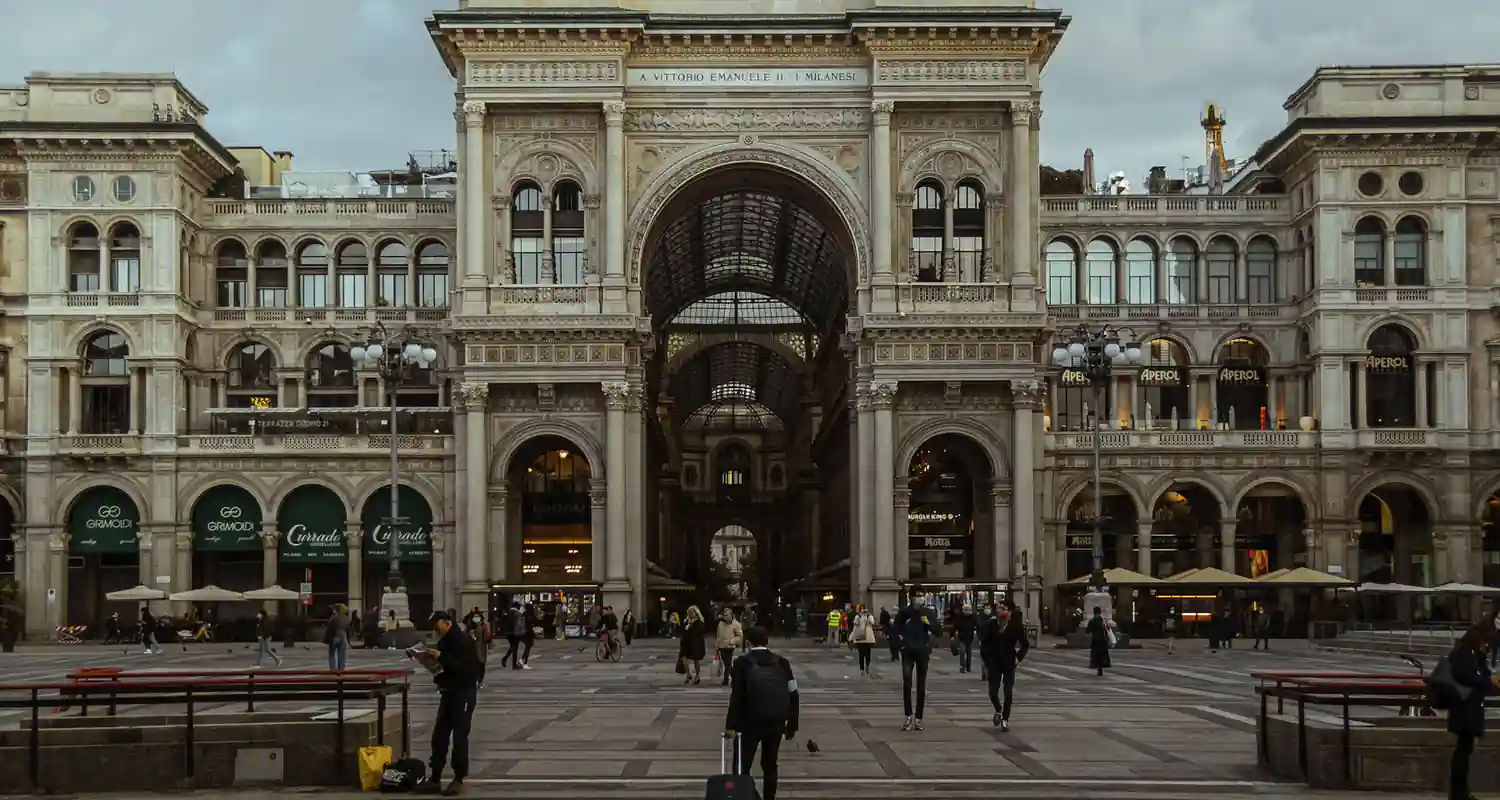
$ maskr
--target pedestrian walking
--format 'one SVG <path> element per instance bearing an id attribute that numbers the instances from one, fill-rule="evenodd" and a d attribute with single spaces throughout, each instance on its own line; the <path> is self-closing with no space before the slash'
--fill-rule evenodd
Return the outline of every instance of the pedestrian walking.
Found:
<path id="1" fill-rule="evenodd" d="M 899 661 L 899 638 L 895 633 L 893 626 L 893 617 L 886 608 L 882 606 L 879 618 L 879 623 L 882 633 L 886 636 L 891 662 Z"/>
<path id="2" fill-rule="evenodd" d="M 256 669 L 260 667 L 264 658 L 268 656 L 274 660 L 278 668 L 282 665 L 283 660 L 272 647 L 272 641 L 275 634 L 273 622 L 270 616 L 262 609 L 257 613 L 255 630 L 258 644 L 257 656 L 254 665 Z"/>
<path id="3" fill-rule="evenodd" d="M 699 608 L 695 605 L 689 607 L 683 620 L 679 650 L 679 662 L 684 667 L 685 684 L 701 684 L 701 662 L 706 656 L 706 648 L 704 639 L 706 632 L 704 618 Z"/>
<path id="4" fill-rule="evenodd" d="M 158 654 L 162 652 L 157 640 L 157 621 L 147 605 L 142 605 L 140 613 L 140 638 L 146 654 Z"/>
<path id="5" fill-rule="evenodd" d="M 1255 634 L 1254 643 L 1252 649 L 1258 651 L 1263 643 L 1267 652 L 1269 649 L 1269 637 L 1271 630 L 1271 614 L 1263 611 L 1257 615 L 1253 624 L 1253 629 Z"/>
<path id="6" fill-rule="evenodd" d="M 1485 707 L 1486 696 L 1500 690 L 1500 676 L 1493 675 L 1487 663 L 1494 648 L 1496 629 L 1493 621 L 1486 619 L 1470 628 L 1446 658 L 1448 670 L 1447 679 L 1433 681 L 1433 690 L 1445 699 L 1448 714 L 1447 730 L 1457 738 L 1450 761 L 1449 800 L 1471 800 L 1469 773 L 1472 754 L 1477 740 L 1483 736 L 1486 728 Z"/>
<path id="7" fill-rule="evenodd" d="M 1023 620 L 1009 603 L 1003 603 L 998 606 L 991 606 L 979 634 L 980 640 L 980 654 L 990 701 L 994 712 L 992 723 L 1008 733 L 1013 701 L 1013 688 L 1017 669 L 1029 652 L 1030 645 Z M 1003 690 L 1003 702 L 1000 695 Z"/>
<path id="8" fill-rule="evenodd" d="M 824 643 L 837 647 L 840 643 L 840 634 L 842 619 L 842 613 L 836 608 L 829 611 L 827 615 L 827 631 L 824 639 Z"/>
<path id="9" fill-rule="evenodd" d="M 900 611 L 892 624 L 898 637 L 901 657 L 904 722 L 902 731 L 922 731 L 927 687 L 927 680 L 932 650 L 932 640 L 938 631 L 935 612 L 926 606 L 926 602 L 914 589 L 911 603 Z M 913 705 L 913 690 L 915 690 L 915 709 Z"/>
<path id="10" fill-rule="evenodd" d="M 622 631 L 625 645 L 628 646 L 632 643 L 635 632 L 636 620 L 632 609 L 628 608 L 621 619 Z"/>
<path id="11" fill-rule="evenodd" d="M 420 791 L 451 796 L 462 794 L 469 767 L 469 737 L 474 709 L 477 701 L 477 688 L 480 665 L 476 642 L 457 624 L 450 613 L 439 611 L 434 614 L 434 629 L 439 637 L 433 648 L 422 653 L 421 658 L 435 660 L 439 668 L 433 678 L 439 692 L 439 701 L 433 727 L 428 777 Z M 447 762 L 451 743 L 453 779 L 445 788 L 440 782 Z"/>
<path id="12" fill-rule="evenodd" d="M 476 688 L 483 689 L 486 673 L 488 652 L 492 639 L 488 623 L 481 612 L 476 608 L 465 620 L 468 634 L 474 641 L 477 660 Z"/>
<path id="13" fill-rule="evenodd" d="M 966 604 L 954 619 L 954 629 L 955 639 L 959 648 L 959 673 L 972 673 L 972 650 L 979 623 L 972 607 Z"/>
<path id="14" fill-rule="evenodd" d="M 760 796 L 765 800 L 775 800 L 777 790 L 779 748 L 782 741 L 795 738 L 799 721 L 800 699 L 796 680 L 788 659 L 769 651 L 769 634 L 763 627 L 753 627 L 745 634 L 751 646 L 748 653 L 736 659 L 731 669 L 731 690 L 725 725 L 725 736 L 731 740 L 738 734 L 739 740 L 737 773 L 748 776 L 757 751 L 761 754 L 762 782 Z"/>
<path id="15" fill-rule="evenodd" d="M 333 606 L 331 614 L 325 625 L 323 641 L 328 649 L 328 670 L 333 671 L 340 671 L 347 668 L 347 655 L 349 647 L 348 632 L 349 619 L 346 615 L 347 607 L 339 604 Z"/>
<path id="16" fill-rule="evenodd" d="M 522 634 L 526 626 L 525 617 L 521 604 L 517 601 L 513 603 L 505 623 L 506 631 L 507 650 L 502 656 L 500 665 L 503 669 L 508 663 L 513 670 L 521 670 L 520 649 Z"/>
<path id="17" fill-rule="evenodd" d="M 852 622 L 850 640 L 857 652 L 857 657 L 860 674 L 868 677 L 872 659 L 872 650 L 876 640 L 875 621 L 867 608 L 861 607 L 856 612 Z"/>
<path id="18" fill-rule="evenodd" d="M 720 611 L 720 616 L 716 629 L 716 652 L 719 663 L 719 673 L 722 678 L 722 685 L 726 686 L 730 685 L 730 673 L 735 654 L 743 639 L 743 629 L 741 623 L 735 619 L 733 612 L 730 608 L 726 607 Z"/>
<path id="19" fill-rule="evenodd" d="M 1169 609 L 1167 615 L 1163 621 L 1163 632 L 1167 641 L 1167 650 L 1169 654 L 1175 654 L 1175 645 L 1178 623 L 1179 621 L 1175 609 Z"/>
<path id="20" fill-rule="evenodd" d="M 538 621 L 534 605 L 528 604 L 523 607 L 522 620 L 522 630 L 520 635 L 522 648 L 520 659 L 521 669 L 530 670 L 529 659 L 536 640 Z"/>
<path id="21" fill-rule="evenodd" d="M 1115 623 L 1103 617 L 1101 608 L 1094 607 L 1093 616 L 1087 624 L 1086 631 L 1090 637 L 1090 658 L 1089 667 L 1095 669 L 1097 675 L 1102 676 L 1105 669 L 1112 667 L 1110 650 L 1113 645 L 1115 638 L 1113 631 Z"/>

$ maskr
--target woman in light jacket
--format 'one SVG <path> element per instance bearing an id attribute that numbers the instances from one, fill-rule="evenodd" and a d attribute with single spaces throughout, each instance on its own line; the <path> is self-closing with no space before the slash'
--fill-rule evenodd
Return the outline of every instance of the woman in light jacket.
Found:
<path id="1" fill-rule="evenodd" d="M 876 640 L 876 621 L 867 608 L 862 606 L 858 610 L 852 620 L 850 630 L 850 641 L 857 651 L 860 674 L 867 676 L 872 659 L 872 650 Z"/>

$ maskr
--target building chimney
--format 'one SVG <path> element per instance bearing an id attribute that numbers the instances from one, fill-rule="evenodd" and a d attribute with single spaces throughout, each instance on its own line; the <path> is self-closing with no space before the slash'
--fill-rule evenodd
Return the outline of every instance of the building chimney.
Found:
<path id="1" fill-rule="evenodd" d="M 1096 188 L 1094 165 L 1094 152 L 1091 148 L 1087 148 L 1084 155 L 1083 178 L 1083 188 L 1085 194 L 1095 194 Z"/>

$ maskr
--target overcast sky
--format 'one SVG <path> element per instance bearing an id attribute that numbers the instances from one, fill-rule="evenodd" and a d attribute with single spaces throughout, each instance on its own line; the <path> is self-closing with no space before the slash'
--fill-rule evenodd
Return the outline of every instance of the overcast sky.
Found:
<path id="1" fill-rule="evenodd" d="M 224 143 L 293 150 L 300 168 L 360 171 L 404 165 L 407 152 L 453 147 L 452 84 L 422 23 L 433 8 L 456 5 L 449 0 L 0 0 L 0 85 L 17 83 L 31 71 L 174 71 L 211 110 L 207 127 Z M 1042 5 L 1061 5 L 1074 20 L 1044 77 L 1043 160 L 1061 168 L 1080 166 L 1084 147 L 1094 148 L 1100 175 L 1119 168 L 1138 186 L 1151 164 L 1180 169 L 1184 155 L 1201 164 L 1203 151 L 1199 114 L 1206 100 L 1219 101 L 1229 121 L 1225 144 L 1230 156 L 1246 156 L 1285 119 L 1280 103 L 1319 65 L 1500 62 L 1500 2 L 1481 0 L 1041 0 Z"/>

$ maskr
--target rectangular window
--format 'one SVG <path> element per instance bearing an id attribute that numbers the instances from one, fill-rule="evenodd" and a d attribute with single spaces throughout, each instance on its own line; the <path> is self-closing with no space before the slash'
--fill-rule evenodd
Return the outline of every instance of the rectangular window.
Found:
<path id="1" fill-rule="evenodd" d="M 341 272 L 337 274 L 339 308 L 363 308 L 368 306 L 368 272 L 359 272 Z"/>
<path id="2" fill-rule="evenodd" d="M 73 292 L 86 293 L 92 293 L 100 291 L 100 276 L 98 271 L 92 272 L 75 272 L 70 277 L 69 290 Z"/>
<path id="3" fill-rule="evenodd" d="M 959 281 L 966 282 L 980 282 L 986 280 L 983 271 L 983 261 L 984 255 L 983 238 L 978 236 L 956 236 L 954 240 L 955 255 Z"/>
<path id="4" fill-rule="evenodd" d="M 1166 263 L 1168 272 L 1166 289 L 1167 293 L 1166 302 L 1170 304 L 1193 304 L 1197 302 L 1194 285 L 1194 263 L 1192 259 L 1178 259 L 1169 259 Z"/>
<path id="5" fill-rule="evenodd" d="M 1361 286 L 1376 287 L 1385 285 L 1383 261 L 1383 237 L 1376 235 L 1361 234 L 1355 236 L 1354 247 L 1355 273 L 1356 284 Z"/>
<path id="6" fill-rule="evenodd" d="M 248 282 L 241 279 L 218 280 L 217 307 L 230 309 L 239 308 L 245 308 L 248 297 Z"/>
<path id="7" fill-rule="evenodd" d="M 1046 291 L 1047 302 L 1051 305 L 1077 305 L 1077 283 L 1072 262 L 1056 261 L 1049 260 Z"/>
<path id="8" fill-rule="evenodd" d="M 512 253 L 515 269 L 516 282 L 520 285 L 535 285 L 542 282 L 542 239 L 530 237 L 517 237 L 512 240 Z"/>
<path id="9" fill-rule="evenodd" d="M 406 271 L 383 271 L 377 274 L 378 285 L 377 290 L 376 305 L 383 307 L 403 308 L 408 306 L 408 277 Z"/>
<path id="10" fill-rule="evenodd" d="M 328 277 L 326 272 L 306 272 L 298 274 L 298 306 L 304 308 L 325 308 L 329 306 L 328 287 Z"/>
<path id="11" fill-rule="evenodd" d="M 257 308 L 289 308 L 289 290 L 284 286 L 257 286 Z"/>
<path id="12" fill-rule="evenodd" d="M 584 283 L 585 240 L 581 237 L 553 237 L 553 267 L 557 284 L 576 285 Z"/>
<path id="13" fill-rule="evenodd" d="M 1421 286 L 1425 284 L 1425 271 L 1423 261 L 1424 242 L 1419 238 L 1411 238 L 1406 234 L 1397 234 L 1394 248 L 1395 282 L 1397 286 Z"/>
<path id="14" fill-rule="evenodd" d="M 445 308 L 449 306 L 449 273 L 445 270 L 433 272 L 424 271 L 418 273 L 418 306 L 425 308 Z"/>
<path id="15" fill-rule="evenodd" d="M 129 432 L 130 390 L 128 384 L 83 386 L 81 394 L 81 419 L 82 433 L 97 434 L 124 434 Z"/>
<path id="16" fill-rule="evenodd" d="M 1247 284 L 1248 302 L 1252 304 L 1272 304 L 1276 302 L 1274 290 L 1274 269 L 1277 261 L 1251 257 L 1247 262 Z"/>
<path id="17" fill-rule="evenodd" d="M 912 238 L 911 252 L 914 260 L 915 280 L 919 282 L 938 282 L 942 280 L 941 269 L 943 241 L 941 237 L 919 236 Z"/>
<path id="18" fill-rule="evenodd" d="M 1087 276 L 1087 303 L 1093 305 L 1112 305 L 1118 302 L 1118 295 L 1116 289 L 1115 265 L 1112 260 L 1091 259 L 1086 262 Z"/>
<path id="19" fill-rule="evenodd" d="M 119 293 L 135 293 L 140 291 L 140 259 L 135 257 L 127 258 L 113 258 L 111 266 L 111 291 Z"/>
<path id="20" fill-rule="evenodd" d="M 1135 305 L 1150 305 L 1155 303 L 1155 274 L 1153 261 L 1127 260 L 1127 303 Z"/>
<path id="21" fill-rule="evenodd" d="M 1208 300 L 1209 304 L 1228 305 L 1235 304 L 1234 256 L 1220 257 L 1210 255 L 1208 259 Z"/>

